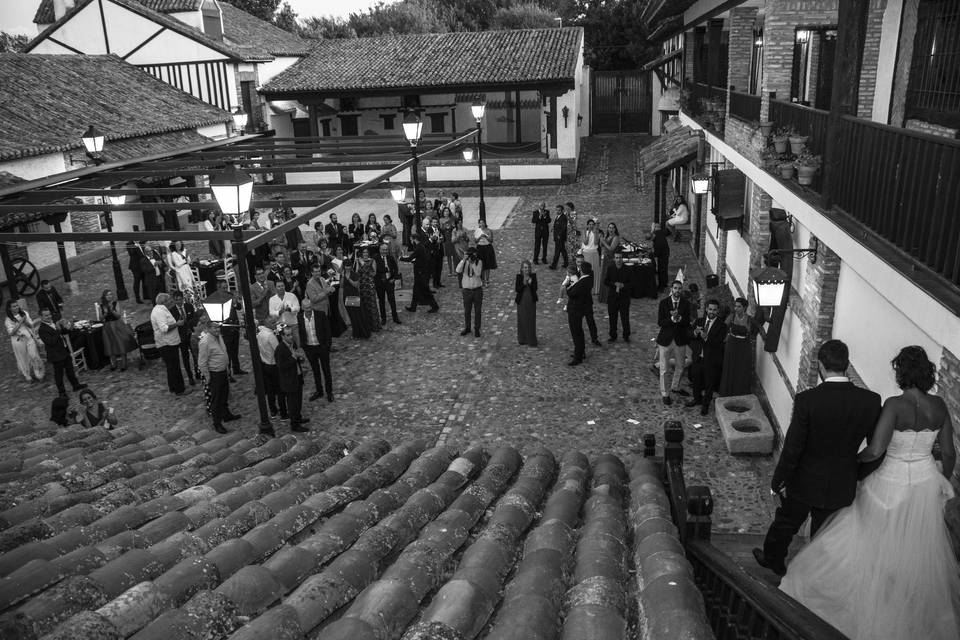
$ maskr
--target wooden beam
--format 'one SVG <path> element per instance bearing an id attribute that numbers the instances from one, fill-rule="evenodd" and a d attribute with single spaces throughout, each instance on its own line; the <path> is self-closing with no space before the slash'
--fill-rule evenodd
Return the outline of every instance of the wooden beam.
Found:
<path id="1" fill-rule="evenodd" d="M 836 189 L 840 176 L 841 151 L 846 143 L 842 139 L 841 117 L 846 114 L 855 115 L 857 111 L 858 96 L 867 18 L 870 0 L 838 0 L 838 29 L 836 50 L 833 68 L 833 81 L 831 99 L 831 108 L 828 116 L 823 167 L 822 197 L 824 207 L 829 209 L 835 201 Z"/>

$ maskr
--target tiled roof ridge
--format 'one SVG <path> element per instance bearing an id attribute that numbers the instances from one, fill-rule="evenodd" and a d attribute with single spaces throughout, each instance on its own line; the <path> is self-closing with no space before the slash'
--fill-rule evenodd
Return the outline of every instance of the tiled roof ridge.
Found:
<path id="1" fill-rule="evenodd" d="M 142 126 L 117 133 L 99 122 L 92 116 L 88 124 L 97 125 L 104 133 L 107 140 L 125 140 L 144 136 L 166 134 L 210 125 L 231 122 L 231 117 L 229 113 L 196 98 L 123 61 L 115 55 L 67 56 L 52 54 L 28 54 L 0 53 L 0 65 L 11 64 L 22 70 L 28 65 L 42 66 L 45 78 L 52 80 L 54 71 L 61 68 L 65 74 L 77 74 L 81 64 L 93 67 L 100 65 L 123 65 L 113 69 L 114 76 L 120 73 L 127 74 L 127 79 L 136 82 L 136 90 L 151 94 L 152 106 L 164 105 L 166 109 L 174 101 L 178 106 L 175 116 L 172 111 L 152 120 L 146 117 L 138 117 L 139 113 L 127 112 L 126 124 L 136 123 Z M 43 142 L 16 147 L 14 141 L 7 139 L 6 149 L 0 149 L 0 160 L 15 159 L 82 148 L 82 143 L 78 135 L 65 141 Z M 26 122 L 25 118 L 34 114 L 29 110 L 23 118 L 11 112 L 6 113 L 10 122 Z M 102 66 L 89 71 L 99 73 L 105 71 Z M 19 95 L 20 100 L 25 100 L 25 96 Z M 114 112 L 121 107 L 114 106 Z M 26 132 L 29 127 L 22 127 Z"/>
<path id="2" fill-rule="evenodd" d="M 269 22 L 246 12 L 229 2 L 224 0 L 219 3 L 224 14 L 223 20 L 224 36 L 234 45 L 242 48 L 261 49 L 266 53 L 275 56 L 292 56 L 299 57 L 307 54 L 314 44 L 303 39 L 298 35 L 288 32 Z"/>
<path id="3" fill-rule="evenodd" d="M 245 52 L 242 47 L 236 47 L 209 37 L 203 32 L 172 17 L 152 9 L 142 4 L 137 0 L 107 0 L 136 13 L 175 32 L 190 38 L 234 60 L 251 61 L 266 61 L 273 60 L 272 56 L 256 52 Z M 60 26 L 93 0 L 78 0 L 73 8 L 66 12 L 63 17 L 51 24 L 26 45 L 23 51 L 29 52 Z"/>

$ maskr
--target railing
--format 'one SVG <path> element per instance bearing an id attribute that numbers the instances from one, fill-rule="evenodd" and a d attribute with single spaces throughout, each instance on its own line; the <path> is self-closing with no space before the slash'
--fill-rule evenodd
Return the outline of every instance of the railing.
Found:
<path id="1" fill-rule="evenodd" d="M 703 102 L 714 102 L 721 106 L 725 109 L 727 97 L 727 92 L 725 88 L 699 83 L 693 83 L 692 88 L 692 92 L 693 102 L 692 109 L 695 114 L 699 114 L 705 111 L 703 106 Z"/>
<path id="2" fill-rule="evenodd" d="M 695 581 L 704 598 L 707 615 L 716 637 L 726 640 L 753 640 L 760 637 L 766 640 L 843 640 L 846 636 L 785 594 L 748 573 L 710 542 L 711 520 L 713 501 L 708 487 L 698 486 L 686 487 L 683 475 L 683 429 L 679 422 L 671 421 L 664 426 L 664 470 L 667 493 L 675 523 L 680 533 L 687 557 L 694 568 Z"/>
<path id="3" fill-rule="evenodd" d="M 731 88 L 729 96 L 729 111 L 731 116 L 734 116 L 746 122 L 760 121 L 761 105 L 761 100 L 760 96 L 736 91 Z"/>
<path id="4" fill-rule="evenodd" d="M 846 212 L 955 285 L 960 285 L 960 219 L 955 210 L 960 197 L 960 141 L 921 133 L 846 116 L 841 119 L 840 173 L 833 181 L 836 186 L 835 203 Z"/>
<path id="5" fill-rule="evenodd" d="M 789 102 L 771 99 L 769 119 L 774 122 L 777 129 L 792 127 L 800 136 L 810 136 L 806 146 L 813 154 L 820 154 L 824 152 L 826 143 L 828 111 L 820 110 Z"/>

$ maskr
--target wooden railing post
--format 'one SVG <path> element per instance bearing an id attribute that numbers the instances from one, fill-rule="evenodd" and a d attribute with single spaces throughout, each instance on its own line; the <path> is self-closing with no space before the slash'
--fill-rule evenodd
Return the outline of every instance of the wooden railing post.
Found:
<path id="1" fill-rule="evenodd" d="M 714 504 L 711 490 L 708 486 L 696 485 L 687 488 L 687 539 L 692 540 L 702 540 L 709 541 L 711 537 L 712 521 L 712 515 Z"/>
<path id="2" fill-rule="evenodd" d="M 655 457 L 656 453 L 656 439 L 655 434 L 649 433 L 643 435 L 643 457 Z M 0 251 L 2 251 L 4 247 L 0 247 Z"/>
<path id="3" fill-rule="evenodd" d="M 682 542 L 686 542 L 687 536 L 687 525 L 686 489 L 683 471 L 683 446 L 684 432 L 680 421 L 667 421 L 664 425 L 664 472 L 666 479 L 667 491 L 671 506 L 672 516 Z"/>

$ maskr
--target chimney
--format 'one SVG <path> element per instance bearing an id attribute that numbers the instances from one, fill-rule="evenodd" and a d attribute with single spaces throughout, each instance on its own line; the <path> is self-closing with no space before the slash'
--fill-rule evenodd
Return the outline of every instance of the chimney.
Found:
<path id="1" fill-rule="evenodd" d="M 75 7 L 75 0 L 53 0 L 53 5 L 55 20 L 59 20 L 69 11 Z"/>

